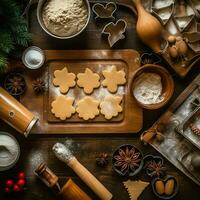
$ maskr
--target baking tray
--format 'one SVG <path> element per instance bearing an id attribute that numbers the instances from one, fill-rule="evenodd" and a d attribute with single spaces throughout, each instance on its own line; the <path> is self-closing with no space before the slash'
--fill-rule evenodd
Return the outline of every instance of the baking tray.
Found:
<path id="1" fill-rule="evenodd" d="M 69 134 L 90 133 L 88 134 L 107 133 L 136 133 L 142 128 L 143 120 L 143 113 L 141 108 L 137 104 L 130 94 L 130 87 L 132 78 L 134 71 L 138 69 L 140 65 L 138 52 L 131 50 L 81 50 L 77 51 L 55 50 L 45 50 L 46 60 L 45 65 L 41 69 L 34 71 L 29 70 L 25 72 L 25 76 L 27 83 L 27 90 L 25 95 L 20 100 L 24 105 L 39 117 L 39 123 L 33 128 L 32 133 L 38 134 L 37 133 Z M 60 95 L 59 88 L 52 85 L 53 72 L 57 69 L 61 69 L 65 66 L 67 66 L 69 71 L 76 74 L 83 71 L 87 67 L 100 74 L 101 76 L 101 81 L 103 78 L 101 72 L 102 70 L 107 68 L 112 64 L 116 65 L 118 69 L 125 69 L 127 82 L 125 86 L 120 86 L 116 94 L 123 95 L 123 100 L 122 104 L 123 108 L 123 112 L 117 117 L 107 121 L 101 114 L 93 120 L 85 121 L 79 118 L 76 113 L 72 118 L 62 121 L 55 118 L 51 111 L 51 103 L 55 98 L 55 96 Z M 33 91 L 32 86 L 34 80 L 39 76 L 45 78 L 47 85 L 47 90 L 44 95 L 36 96 Z M 77 100 L 85 96 L 82 89 L 77 86 L 75 88 L 71 88 L 66 95 L 69 96 L 74 96 Z M 108 92 L 106 88 L 101 87 L 93 92 L 92 96 L 99 99 L 103 99 L 104 96 L 108 94 Z"/>
<path id="2" fill-rule="evenodd" d="M 150 142 L 150 145 L 163 155 L 167 159 L 176 167 L 180 170 L 197 184 L 200 186 L 200 172 L 193 169 L 194 168 L 190 165 L 191 159 L 194 153 L 200 155 L 200 150 L 187 139 L 176 131 L 177 126 L 181 125 L 188 116 L 195 112 L 195 108 L 193 104 L 194 100 L 199 97 L 199 93 L 200 75 L 198 75 L 193 81 L 183 92 L 170 107 L 166 113 L 160 117 L 160 119 L 148 130 L 155 130 L 158 126 L 162 130 L 158 130 L 164 135 L 164 140 L 160 142 L 157 138 L 153 138 Z"/>

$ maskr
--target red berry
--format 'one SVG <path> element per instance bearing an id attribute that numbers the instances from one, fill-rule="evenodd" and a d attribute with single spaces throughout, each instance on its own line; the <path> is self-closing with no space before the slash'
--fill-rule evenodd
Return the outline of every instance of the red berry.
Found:
<path id="1" fill-rule="evenodd" d="M 3 190 L 7 193 L 10 193 L 11 191 L 12 190 L 8 187 L 7 187 Z"/>
<path id="2" fill-rule="evenodd" d="M 18 178 L 21 179 L 25 179 L 25 173 L 24 172 L 20 172 L 18 175 Z"/>
<path id="3" fill-rule="evenodd" d="M 7 188 L 8 187 L 12 187 L 14 183 L 14 181 L 12 180 L 7 180 L 6 183 Z"/>
<path id="4" fill-rule="evenodd" d="M 13 187 L 13 191 L 17 192 L 21 191 L 21 189 L 16 183 Z"/>
<path id="5" fill-rule="evenodd" d="M 24 179 L 20 179 L 17 181 L 17 185 L 21 187 L 23 187 L 25 184 L 25 180 Z"/>

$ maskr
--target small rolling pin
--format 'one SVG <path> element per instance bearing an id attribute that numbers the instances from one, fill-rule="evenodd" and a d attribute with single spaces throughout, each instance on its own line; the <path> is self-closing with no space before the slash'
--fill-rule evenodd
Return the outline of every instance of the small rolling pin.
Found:
<path id="1" fill-rule="evenodd" d="M 95 176 L 90 173 L 75 157 L 70 150 L 65 145 L 60 143 L 56 143 L 53 147 L 52 149 L 56 156 L 60 161 L 62 161 L 68 165 L 88 186 L 89 187 L 93 190 L 100 199 L 105 200 L 109 200 L 112 198 L 112 194 L 95 178 Z"/>
<path id="2" fill-rule="evenodd" d="M 45 163 L 42 163 L 36 168 L 35 173 L 40 179 L 43 183 L 44 182 L 46 186 L 53 189 L 56 186 L 59 193 L 59 195 L 60 199 L 65 200 L 92 200 L 79 186 L 74 183 L 72 179 L 68 179 L 64 186 L 61 188 L 58 181 L 58 177 L 51 171 Z"/>

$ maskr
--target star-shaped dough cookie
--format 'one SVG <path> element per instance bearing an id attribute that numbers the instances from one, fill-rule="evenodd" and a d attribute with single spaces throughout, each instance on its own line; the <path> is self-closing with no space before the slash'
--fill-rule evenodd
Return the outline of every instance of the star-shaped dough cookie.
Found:
<path id="1" fill-rule="evenodd" d="M 54 76 L 53 83 L 55 86 L 59 86 L 60 92 L 63 93 L 67 93 L 70 87 L 74 87 L 76 83 L 75 80 L 76 77 L 75 74 L 71 73 L 69 73 L 67 67 L 64 67 L 62 70 L 58 70 L 54 71 Z"/>
<path id="2" fill-rule="evenodd" d="M 56 117 L 61 119 L 62 120 L 66 120 L 64 119 L 69 118 L 71 117 L 74 112 L 75 114 L 75 108 L 73 106 L 74 98 L 70 97 L 67 97 L 63 95 L 59 96 L 58 95 L 54 101 L 53 101 L 51 105 L 52 107 L 51 111 Z"/>
<path id="3" fill-rule="evenodd" d="M 91 94 L 93 92 L 94 88 L 98 88 L 100 86 L 100 82 L 99 81 L 100 77 L 97 73 L 93 73 L 89 68 L 86 68 L 84 73 L 79 73 L 77 76 L 78 80 L 77 82 L 78 86 L 83 88 L 85 93 L 87 94 Z"/>
<path id="4" fill-rule="evenodd" d="M 102 72 L 104 77 L 105 77 L 105 78 L 102 83 L 103 86 L 108 88 L 109 91 L 113 93 L 115 93 L 117 91 L 118 87 L 118 85 L 124 85 L 126 82 L 126 77 L 125 79 L 126 74 L 125 74 L 124 70 L 119 70 L 118 72 L 115 65 L 113 65 L 110 69 L 106 70 L 105 70 Z"/>
<path id="5" fill-rule="evenodd" d="M 99 111 L 98 107 L 99 105 L 99 101 L 94 99 L 93 97 L 87 96 L 82 99 L 78 101 L 76 111 L 77 112 L 79 117 L 85 119 L 83 120 L 94 119 L 95 117 L 95 116 L 99 115 Z"/>
<path id="6" fill-rule="evenodd" d="M 105 117 L 105 118 L 109 120 L 110 119 L 113 117 L 115 117 L 120 113 L 118 112 L 122 112 L 122 110 L 123 110 L 121 105 L 120 104 L 122 100 L 123 97 L 110 95 L 108 96 L 106 96 L 102 102 L 100 104 L 100 111 Z"/>

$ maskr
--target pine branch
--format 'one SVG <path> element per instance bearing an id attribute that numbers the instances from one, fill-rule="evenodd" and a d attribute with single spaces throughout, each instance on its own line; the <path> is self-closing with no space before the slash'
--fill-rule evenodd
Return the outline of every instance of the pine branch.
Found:
<path id="1" fill-rule="evenodd" d="M 7 65 L 8 64 L 6 55 L 2 52 L 0 52 L 0 72 L 4 70 L 5 70 L 5 69 Z"/>
<path id="2" fill-rule="evenodd" d="M 14 45 L 13 40 L 10 33 L 8 32 L 1 32 L 0 30 L 0 47 L 1 51 L 3 51 L 5 53 L 10 53 L 12 49 L 13 50 L 14 49 Z"/>

